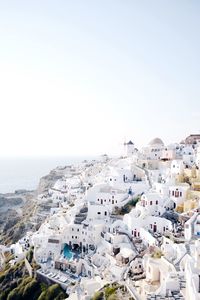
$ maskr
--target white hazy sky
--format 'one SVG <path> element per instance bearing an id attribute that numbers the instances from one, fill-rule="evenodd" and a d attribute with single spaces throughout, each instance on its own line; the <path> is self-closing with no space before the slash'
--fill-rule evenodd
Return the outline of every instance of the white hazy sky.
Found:
<path id="1" fill-rule="evenodd" d="M 165 1 L 104 0 L 98 1 L 67 0 L 47 1 L 7 0 L 0 2 L 0 134 L 0 155 L 86 155 L 116 152 L 125 139 L 131 139 L 139 146 L 146 144 L 153 138 L 159 136 L 167 143 L 180 140 L 189 134 L 199 132 L 200 128 L 200 39 L 200 1 L 171 0 Z"/>

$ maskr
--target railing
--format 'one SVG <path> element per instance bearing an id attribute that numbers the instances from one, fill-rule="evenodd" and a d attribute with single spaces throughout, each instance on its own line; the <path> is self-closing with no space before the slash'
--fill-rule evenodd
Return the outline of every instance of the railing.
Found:
<path id="1" fill-rule="evenodd" d="M 133 287 L 131 283 L 130 285 L 130 279 L 129 282 L 126 281 L 125 285 L 128 291 L 135 300 L 140 300 L 141 299 L 138 294 L 134 287 Z"/>
<path id="2" fill-rule="evenodd" d="M 127 236 L 131 242 L 133 246 L 136 253 L 138 254 L 138 251 L 136 245 L 134 243 L 132 236 L 126 231 L 120 230 L 115 231 L 119 234 L 123 234 Z"/>

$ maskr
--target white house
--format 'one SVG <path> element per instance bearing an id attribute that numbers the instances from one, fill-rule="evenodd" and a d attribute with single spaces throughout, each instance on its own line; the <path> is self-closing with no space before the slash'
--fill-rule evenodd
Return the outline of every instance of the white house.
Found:
<path id="1" fill-rule="evenodd" d="M 195 155 L 193 147 L 189 146 L 185 146 L 182 150 L 182 158 L 184 163 L 186 167 L 192 167 L 194 165 L 195 161 Z"/>
<path id="2" fill-rule="evenodd" d="M 88 190 L 86 198 L 88 202 L 106 206 L 111 210 L 115 207 L 117 206 L 121 206 L 125 204 L 129 198 L 129 196 L 128 192 L 126 192 L 117 188 L 118 187 L 113 187 L 107 184 L 100 184 L 94 186 L 90 189 Z"/>
<path id="3" fill-rule="evenodd" d="M 164 203 L 165 202 L 164 198 L 157 193 L 153 192 L 147 192 L 141 196 L 141 200 L 138 204 L 137 202 L 137 208 L 139 208 L 139 204 L 140 205 L 146 209 L 150 215 L 161 215 L 165 212 Z"/>
<path id="4" fill-rule="evenodd" d="M 196 157 L 195 160 L 196 164 L 200 169 L 200 146 L 199 144 L 196 150 Z"/>
<path id="5" fill-rule="evenodd" d="M 176 157 L 176 152 L 175 145 L 170 145 L 166 147 L 161 150 L 161 152 L 160 159 L 165 161 L 166 160 L 174 160 Z"/>
<path id="6" fill-rule="evenodd" d="M 195 245 L 194 256 L 192 257 L 188 255 L 187 256 L 184 263 L 185 263 L 185 271 L 186 287 L 185 292 L 186 290 L 186 296 L 185 298 L 186 300 L 195 299 L 199 300 L 200 298 L 200 251 L 199 252 L 200 246 L 200 242 L 198 239 L 195 243 Z"/>
<path id="7" fill-rule="evenodd" d="M 144 267 L 146 271 L 146 281 L 150 283 L 148 284 L 155 283 L 159 284 L 158 288 L 155 292 L 156 295 L 158 295 L 166 297 L 168 291 L 175 292 L 179 292 L 180 290 L 180 286 L 178 276 L 177 276 L 175 267 L 163 257 L 159 258 L 153 258 L 149 256 L 147 256 L 147 257 L 144 261 Z"/>
<path id="8" fill-rule="evenodd" d="M 171 221 L 168 220 L 164 218 L 154 216 L 146 215 L 141 216 L 134 208 L 129 214 L 125 214 L 123 218 L 124 223 L 127 227 L 130 234 L 135 238 L 139 238 L 140 234 L 141 228 L 143 228 L 152 232 L 153 233 L 159 233 L 163 234 L 166 230 L 171 230 L 173 229 Z"/>
<path id="9" fill-rule="evenodd" d="M 184 232 L 185 238 L 188 242 L 189 241 L 193 238 L 191 237 L 200 237 L 200 214 L 196 212 L 195 212 L 187 222 L 185 222 L 184 227 Z"/>
<path id="10" fill-rule="evenodd" d="M 160 138 L 156 138 L 151 141 L 150 142 L 147 147 L 143 148 L 142 151 L 144 159 L 151 160 L 160 160 L 162 155 L 162 152 L 164 148 L 164 144 L 162 140 Z"/>
<path id="11" fill-rule="evenodd" d="M 185 183 L 180 183 L 177 185 L 173 185 L 169 187 L 169 195 L 170 199 L 174 202 L 174 207 L 175 209 L 178 205 L 182 204 L 185 199 L 186 199 L 187 193 L 190 187 L 189 184 Z"/>
<path id="12" fill-rule="evenodd" d="M 183 171 L 185 167 L 185 166 L 182 159 L 178 159 L 180 160 L 173 160 L 171 163 L 171 174 L 174 175 L 180 175 Z"/>

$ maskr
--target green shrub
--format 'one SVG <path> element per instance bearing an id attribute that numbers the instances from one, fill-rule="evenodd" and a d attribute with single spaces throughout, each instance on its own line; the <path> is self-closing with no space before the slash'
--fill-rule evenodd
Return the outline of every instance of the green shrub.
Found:
<path id="1" fill-rule="evenodd" d="M 24 295 L 24 293 L 25 289 L 27 294 L 28 292 L 28 290 L 27 285 L 30 289 L 31 285 L 31 282 L 35 280 L 30 277 L 27 277 L 23 279 L 20 284 L 9 293 L 7 300 L 17 300 L 28 299 L 26 300 L 35 299 L 33 298 L 26 298 Z"/>
<path id="2" fill-rule="evenodd" d="M 44 290 L 40 295 L 38 299 L 39 300 L 45 300 L 46 298 L 45 299 L 46 295 L 46 290 Z"/>
<path id="3" fill-rule="evenodd" d="M 26 257 L 29 263 L 32 263 L 33 257 L 33 251 L 34 250 L 30 249 L 27 254 Z"/>
<path id="4" fill-rule="evenodd" d="M 116 208 L 116 214 L 123 215 L 129 213 L 133 207 L 135 207 L 137 203 L 140 199 L 140 196 L 138 196 L 136 197 L 131 200 L 126 204 L 122 207 L 120 208 Z"/>
<path id="5" fill-rule="evenodd" d="M 60 287 L 58 284 L 54 284 L 54 285 L 49 286 L 46 291 L 43 291 L 39 297 L 38 300 L 56 300 L 54 299 L 59 300 L 64 299 L 66 298 L 66 294 L 64 292 Z"/>
<path id="6" fill-rule="evenodd" d="M 0 300 L 7 300 L 8 295 L 11 290 L 10 288 L 9 288 L 5 290 L 0 293 Z"/>
<path id="7" fill-rule="evenodd" d="M 5 277 L 5 274 L 2 274 L 0 277 L 0 283 L 4 281 Z"/>
<path id="8" fill-rule="evenodd" d="M 103 300 L 104 296 L 103 292 L 101 291 L 97 291 L 94 295 L 92 299 L 93 300 Z"/>
<path id="9" fill-rule="evenodd" d="M 21 298 L 20 294 L 18 292 L 17 288 L 16 288 L 10 292 L 7 298 L 7 300 L 20 300 Z"/>
<path id="10" fill-rule="evenodd" d="M 34 279 L 26 285 L 23 291 L 23 295 L 22 293 L 23 299 L 37 299 L 41 292 L 40 284 Z"/>
<path id="11" fill-rule="evenodd" d="M 108 299 L 109 297 L 110 296 L 115 293 L 116 289 L 115 287 L 107 287 L 105 290 L 105 298 Z"/>

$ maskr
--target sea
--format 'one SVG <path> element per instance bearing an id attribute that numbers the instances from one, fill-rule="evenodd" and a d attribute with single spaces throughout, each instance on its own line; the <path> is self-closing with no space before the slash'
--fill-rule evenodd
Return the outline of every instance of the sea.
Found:
<path id="1" fill-rule="evenodd" d="M 18 158 L 12 157 L 8 157 L 0 158 L 0 193 L 12 193 L 19 189 L 34 190 L 38 187 L 39 181 L 42 176 L 47 175 L 50 171 L 58 166 L 63 166 L 67 165 L 80 163 L 84 160 L 88 160 L 95 159 L 95 157 L 66 156 L 62 156 L 58 157 L 16 157 Z"/>

